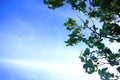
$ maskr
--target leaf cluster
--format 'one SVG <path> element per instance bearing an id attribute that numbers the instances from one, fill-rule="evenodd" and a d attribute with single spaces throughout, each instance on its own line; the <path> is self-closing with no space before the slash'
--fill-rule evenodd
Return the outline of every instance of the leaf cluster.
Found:
<path id="1" fill-rule="evenodd" d="M 108 65 L 113 66 L 117 66 L 116 70 L 120 73 L 120 50 L 118 50 L 118 53 L 114 53 L 111 49 L 107 47 L 105 43 L 103 42 L 106 38 L 107 39 L 111 42 L 120 42 L 120 24 L 119 26 L 120 18 L 120 0 L 44 0 L 44 3 L 48 5 L 49 8 L 54 9 L 58 8 L 66 4 L 69 4 L 73 10 L 77 10 L 75 11 L 81 12 L 86 15 L 89 19 L 86 20 L 82 20 L 80 16 L 77 17 L 83 22 L 81 24 L 77 24 L 76 22 L 77 21 L 72 18 L 68 18 L 68 21 L 64 23 L 64 27 L 65 26 L 67 30 L 71 32 L 68 36 L 69 36 L 69 38 L 66 42 L 67 46 L 73 46 L 81 42 L 85 43 L 88 47 L 86 48 L 84 52 L 82 52 L 79 58 L 80 58 L 81 62 L 83 62 L 84 63 L 83 68 L 88 74 L 91 74 L 95 72 L 98 72 L 102 80 L 110 80 L 110 79 L 115 77 L 119 80 L 119 76 L 109 72 L 108 69 L 109 68 L 105 68 L 99 69 L 99 66 L 107 64 Z M 97 26 L 92 19 L 94 18 L 99 21 L 102 25 L 103 26 Z M 88 37 L 84 36 L 87 34 L 81 33 L 86 30 L 88 30 L 90 31 L 90 35 Z M 90 21 L 91 22 L 94 24 L 91 26 L 89 26 Z M 97 50 L 92 50 L 95 49 Z"/>

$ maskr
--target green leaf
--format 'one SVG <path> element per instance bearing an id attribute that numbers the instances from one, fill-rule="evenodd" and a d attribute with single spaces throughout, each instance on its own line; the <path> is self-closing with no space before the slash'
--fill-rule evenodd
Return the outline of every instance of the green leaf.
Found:
<path id="1" fill-rule="evenodd" d="M 67 26 L 67 22 L 66 23 L 65 21 L 64 26 Z"/>
<path id="2" fill-rule="evenodd" d="M 66 29 L 70 31 L 74 29 L 76 25 L 76 21 L 71 18 L 68 18 L 68 21 L 64 23 L 64 26 L 66 26 Z"/>
<path id="3" fill-rule="evenodd" d="M 115 41 L 120 42 L 120 38 L 119 38 Z"/>
<path id="4" fill-rule="evenodd" d="M 99 75 L 104 76 L 108 73 L 105 71 L 109 68 L 107 66 L 105 69 L 104 67 L 101 71 L 99 68 L 98 73 Z"/>
<path id="5" fill-rule="evenodd" d="M 100 43 L 97 45 L 98 49 L 104 49 L 105 47 L 106 46 L 102 43 Z"/>
<path id="6" fill-rule="evenodd" d="M 93 25 L 93 29 L 95 30 L 99 29 L 95 27 L 95 25 Z"/>
<path id="7" fill-rule="evenodd" d="M 98 71 L 99 76 L 100 75 L 102 74 L 102 73 L 100 69 Z"/>
<path id="8" fill-rule="evenodd" d="M 80 57 L 82 63 L 83 62 L 85 61 L 83 57 L 80 56 L 79 59 Z"/>
<path id="9" fill-rule="evenodd" d="M 114 42 L 114 39 L 109 39 L 110 42 Z"/>
<path id="10" fill-rule="evenodd" d="M 107 67 L 102 69 L 103 72 L 107 70 L 109 68 Z"/>
<path id="11" fill-rule="evenodd" d="M 84 64 L 83 67 L 85 70 L 85 72 L 89 73 L 87 74 L 92 74 L 95 70 L 95 68 L 94 67 L 90 67 L 92 66 L 88 63 L 89 64 Z"/>
<path id="12" fill-rule="evenodd" d="M 43 0 L 44 4 L 48 4 L 49 3 L 45 0 L 44 1 Z"/>
<path id="13" fill-rule="evenodd" d="M 97 59 L 94 55 L 89 58 L 96 62 L 99 60 Z"/>
<path id="14" fill-rule="evenodd" d="M 90 21 L 86 20 L 86 24 L 90 23 L 88 22 Z"/>
<path id="15" fill-rule="evenodd" d="M 89 55 L 90 53 L 90 49 L 88 48 L 87 47 L 83 54 L 83 56 Z"/>
<path id="16" fill-rule="evenodd" d="M 118 68 L 117 66 L 117 70 L 120 74 L 120 65 Z"/>
<path id="17" fill-rule="evenodd" d="M 88 25 L 89 21 L 87 19 L 84 24 L 84 28 L 85 27 Z"/>
<path id="18" fill-rule="evenodd" d="M 90 66 L 88 64 L 84 64 L 83 67 L 85 69 L 86 69 Z"/>
<path id="19" fill-rule="evenodd" d="M 106 35 L 106 36 L 110 34 L 111 33 L 107 31 L 109 30 L 101 29 L 100 30 L 100 34 L 102 35 Z"/>
<path id="20" fill-rule="evenodd" d="M 120 49 L 118 51 L 120 54 Z"/>

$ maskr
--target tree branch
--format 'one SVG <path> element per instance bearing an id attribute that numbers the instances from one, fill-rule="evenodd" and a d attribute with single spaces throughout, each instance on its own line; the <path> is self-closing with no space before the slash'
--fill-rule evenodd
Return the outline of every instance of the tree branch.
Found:
<path id="1" fill-rule="evenodd" d="M 110 64 L 108 63 L 104 63 L 106 62 L 98 61 L 102 64 L 97 65 L 100 66 L 106 64 Z"/>
<path id="2" fill-rule="evenodd" d="M 118 40 L 118 39 L 107 36 L 102 35 L 97 32 L 86 25 L 86 29 L 87 28 L 91 31 L 95 33 L 99 36 L 105 38 L 113 39 L 114 40 Z M 83 19 L 82 19 L 78 16 L 79 19 L 84 23 L 85 23 Z M 93 22 L 93 21 L 92 20 L 92 22 Z"/>

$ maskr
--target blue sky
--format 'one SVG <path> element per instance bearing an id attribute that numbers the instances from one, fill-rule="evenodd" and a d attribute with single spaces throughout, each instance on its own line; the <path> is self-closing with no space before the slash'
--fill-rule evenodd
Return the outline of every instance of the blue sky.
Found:
<path id="1" fill-rule="evenodd" d="M 85 18 L 84 15 L 83 15 L 71 10 L 69 6 L 65 6 L 61 8 L 54 10 L 49 10 L 47 6 L 43 4 L 42 0 L 0 0 L 0 52 L 0 80 L 90 80 L 99 80 L 97 73 L 92 75 L 89 75 L 85 74 L 81 64 L 79 58 L 80 51 L 85 49 L 85 46 L 82 42 L 80 45 L 72 47 L 66 47 L 66 44 L 63 42 L 68 39 L 67 33 L 68 34 L 69 33 L 62 24 L 67 20 L 68 17 L 73 17 L 78 20 L 77 15 L 79 15 Z M 96 76 L 94 77 L 91 76 Z"/>

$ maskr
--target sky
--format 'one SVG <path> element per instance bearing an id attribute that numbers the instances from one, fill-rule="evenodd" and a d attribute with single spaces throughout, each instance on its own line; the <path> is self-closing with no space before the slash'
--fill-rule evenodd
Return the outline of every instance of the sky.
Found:
<path id="1" fill-rule="evenodd" d="M 98 75 L 97 74 L 90 75 L 86 74 L 82 67 L 82 63 L 80 61 L 78 57 L 79 57 L 81 50 L 84 50 L 86 46 L 82 43 L 80 45 L 72 47 L 66 47 L 66 44 L 63 42 L 68 39 L 67 33 L 68 34 L 69 33 L 62 24 L 69 18 L 67 17 L 73 17 L 78 20 L 77 15 L 81 15 L 84 19 L 84 15 L 71 10 L 70 6 L 65 6 L 58 9 L 52 10 L 48 9 L 47 5 L 43 4 L 42 0 L 0 0 L 0 80 L 90 80 L 100 80 Z"/>

